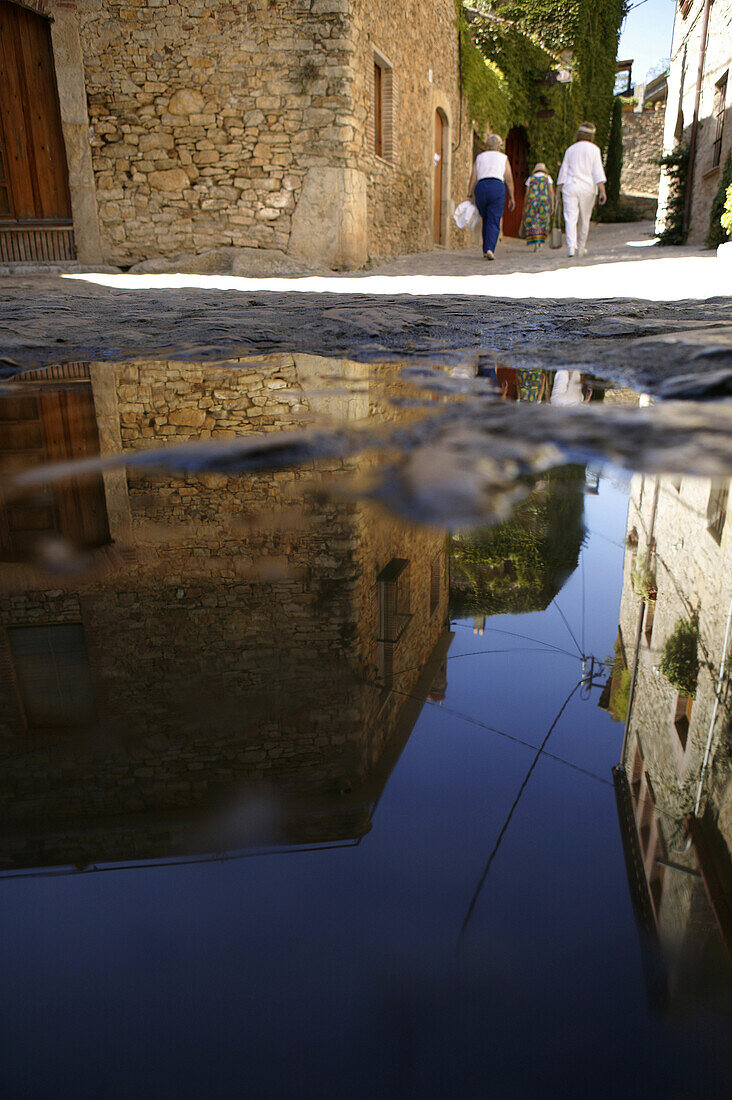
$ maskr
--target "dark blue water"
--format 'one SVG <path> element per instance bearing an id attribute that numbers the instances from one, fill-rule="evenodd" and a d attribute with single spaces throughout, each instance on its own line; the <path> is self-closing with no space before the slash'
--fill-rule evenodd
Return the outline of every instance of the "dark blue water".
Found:
<path id="1" fill-rule="evenodd" d="M 597 496 L 585 496 L 586 539 L 577 568 L 545 612 L 487 618 L 484 635 L 474 634 L 472 619 L 453 622 L 444 701 L 426 703 L 373 811 L 373 825 L 358 844 L 321 850 L 280 850 L 221 859 L 0 880 L 0 1014 L 2 1095 L 9 1097 L 550 1097 L 722 1097 L 726 1080 L 724 1020 L 697 1003 L 673 1014 L 651 1006 L 623 855 L 611 770 L 621 757 L 622 725 L 598 708 L 599 686 L 576 688 L 583 674 L 578 649 L 602 659 L 612 651 L 618 626 L 628 486 L 605 476 Z M 541 742 L 570 697 L 509 818 Z"/>

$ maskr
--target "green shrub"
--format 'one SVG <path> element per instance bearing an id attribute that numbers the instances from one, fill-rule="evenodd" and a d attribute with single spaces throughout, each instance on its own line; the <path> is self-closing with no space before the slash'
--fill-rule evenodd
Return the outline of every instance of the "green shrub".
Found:
<path id="1" fill-rule="evenodd" d="M 723 213 L 721 217 L 721 224 L 723 228 L 727 233 L 729 237 L 732 237 L 732 184 L 727 188 L 725 204 Z"/>
<path id="2" fill-rule="evenodd" d="M 622 120 L 622 103 L 617 96 L 614 102 L 605 165 L 605 171 L 607 178 L 606 186 L 608 201 L 607 205 L 611 207 L 617 207 L 619 202 L 623 161 Z"/>
<path id="3" fill-rule="evenodd" d="M 710 227 L 706 242 L 708 247 L 715 248 L 728 240 L 732 235 L 732 153 L 730 153 L 722 173 L 719 187 L 712 203 L 710 214 Z"/>
<path id="4" fill-rule="evenodd" d="M 679 619 L 665 643 L 659 669 L 669 682 L 681 694 L 695 698 L 699 673 L 698 642 L 699 633 L 697 620 Z"/>
<path id="5" fill-rule="evenodd" d="M 689 232 L 684 227 L 684 218 L 689 160 L 689 146 L 681 143 L 671 152 L 659 158 L 658 163 L 664 168 L 669 179 L 669 188 L 664 227 L 659 235 L 658 243 L 662 245 L 683 245 Z"/>

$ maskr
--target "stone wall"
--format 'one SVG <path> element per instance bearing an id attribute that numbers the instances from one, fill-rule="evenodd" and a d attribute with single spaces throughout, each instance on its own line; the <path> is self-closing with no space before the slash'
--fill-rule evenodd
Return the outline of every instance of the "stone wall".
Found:
<path id="1" fill-rule="evenodd" d="M 719 166 L 713 167 L 713 146 L 717 129 L 713 115 L 716 83 L 732 68 L 732 0 L 715 0 L 710 9 L 699 112 L 699 122 L 694 170 L 689 243 L 703 244 L 709 231 L 711 205 L 721 182 L 721 171 L 732 150 L 732 79 L 728 78 L 723 139 Z M 685 19 L 678 6 L 674 30 L 669 77 L 669 91 L 664 134 L 664 150 L 671 151 L 678 136 L 688 143 L 690 137 L 701 48 L 704 0 L 693 0 Z M 659 197 L 658 225 L 662 225 L 668 184 L 662 175 Z"/>
<path id="2" fill-rule="evenodd" d="M 190 830 L 165 824 L 173 813 L 190 828 L 257 783 L 274 792 L 273 804 L 283 820 L 272 827 L 277 838 L 312 840 L 361 835 L 369 828 L 369 793 L 350 801 L 346 791 L 360 791 L 392 744 L 406 713 L 425 696 L 419 681 L 446 626 L 448 581 L 443 537 L 409 529 L 367 507 L 306 492 L 306 482 L 317 482 L 323 464 L 296 471 L 184 473 L 129 468 L 126 498 L 128 543 L 104 552 L 87 576 L 27 574 L 20 590 L 16 566 L 0 566 L 0 740 L 3 760 L 0 800 L 10 862 L 35 859 L 148 858 L 158 843 L 166 852 L 191 850 Z M 173 442 L 200 441 L 219 431 L 239 434 L 287 426 L 294 406 L 281 398 L 287 390 L 304 406 L 302 378 L 318 376 L 311 356 L 297 366 L 284 355 L 266 364 L 219 365 L 138 363 L 108 367 L 117 402 L 120 443 L 126 451 L 148 445 L 151 420 Z M 97 715 L 95 728 L 42 734 L 25 729 L 5 627 L 83 623 Z M 410 559 L 411 617 L 399 641 L 395 692 L 383 691 L 378 660 L 378 574 L 394 556 Z M 314 814 L 292 811 L 292 800 L 326 800 Z M 437 603 L 430 593 L 434 557 L 441 559 Z M 346 410 L 357 418 L 370 416 L 368 401 Z M 223 428 L 216 427 L 220 406 L 230 411 Z M 343 464 L 331 460 L 329 472 L 336 475 Z M 367 470 L 374 459 L 355 459 Z"/>
<path id="3" fill-rule="evenodd" d="M 91 164 L 83 187 L 74 179 L 75 219 L 89 259 L 100 247 L 105 262 L 127 266 L 148 258 L 169 257 L 224 247 L 278 249 L 337 267 L 361 266 L 369 257 L 430 246 L 435 112 L 439 107 L 449 125 L 445 146 L 446 183 L 441 210 L 447 245 L 469 244 L 449 216 L 466 189 L 472 146 L 468 110 L 459 100 L 458 49 L 453 0 L 412 0 L 397 7 L 378 0 L 251 0 L 234 6 L 221 0 L 77 0 L 43 0 L 43 9 L 59 15 L 78 48 L 73 59 L 59 36 L 56 63 L 63 89 L 75 83 L 82 60 L 89 125 L 79 139 L 66 126 L 75 164 L 91 145 Z M 397 91 L 394 103 L 395 155 L 388 161 L 377 158 L 369 145 L 374 46 L 393 60 Z M 88 203 L 92 178 L 97 192 L 98 226 Z"/>
<path id="4" fill-rule="evenodd" d="M 641 112 L 624 113 L 622 117 L 623 161 L 621 181 L 621 190 L 623 195 L 646 196 L 657 198 L 661 169 L 656 162 L 663 152 L 664 110 L 649 110 Z"/>
<path id="5" fill-rule="evenodd" d="M 369 250 L 372 257 L 431 249 L 436 110 L 441 110 L 448 125 L 442 166 L 447 173 L 443 218 L 446 231 L 445 244 L 452 248 L 470 245 L 470 235 L 456 228 L 451 217 L 454 206 L 465 198 L 472 161 L 472 127 L 466 102 L 460 102 L 458 41 L 453 0 L 407 0 L 397 5 L 385 0 L 354 0 L 355 81 L 354 86 L 356 127 L 360 140 L 358 167 L 368 180 Z M 375 50 L 393 65 L 394 94 L 392 147 L 381 159 L 373 151 L 373 70 Z"/>
<path id="6" fill-rule="evenodd" d="M 635 477 L 629 506 L 628 531 L 638 535 L 638 548 L 627 547 L 619 623 L 628 665 L 632 670 L 639 611 L 644 613 L 636 683 L 623 760 L 634 800 L 640 851 L 649 885 L 659 937 L 669 969 L 669 983 L 674 999 L 695 998 L 721 958 L 719 932 L 707 901 L 695 849 L 687 844 L 686 817 L 694 811 L 704 755 L 713 714 L 715 719 L 710 756 L 699 813 L 708 843 L 713 839 L 722 858 L 720 867 L 729 866 L 732 841 L 729 812 L 732 773 L 728 741 L 729 715 L 723 703 L 715 712 L 716 683 L 724 656 L 725 626 L 732 596 L 731 542 L 725 526 L 720 546 L 708 531 L 707 505 L 711 487 L 709 479 L 659 479 L 656 505 L 656 479 Z M 665 642 L 680 617 L 688 619 L 692 611 L 698 611 L 700 673 L 684 748 L 674 723 L 677 691 L 658 669 Z M 645 563 L 650 538 L 655 539 L 651 561 L 659 591 L 655 605 L 642 605 L 632 586 L 632 571 Z M 658 859 L 671 860 L 692 874 L 667 869 Z"/>
<path id="7" fill-rule="evenodd" d="M 234 6 L 221 0 L 192 0 L 183 5 L 165 0 L 97 0 L 80 6 L 79 14 L 102 235 L 108 261 L 126 265 L 151 256 L 195 252 L 224 245 L 287 248 L 292 218 L 308 167 L 346 165 L 357 151 L 349 95 L 351 46 L 347 37 L 347 4 L 320 0 L 251 0 Z"/>

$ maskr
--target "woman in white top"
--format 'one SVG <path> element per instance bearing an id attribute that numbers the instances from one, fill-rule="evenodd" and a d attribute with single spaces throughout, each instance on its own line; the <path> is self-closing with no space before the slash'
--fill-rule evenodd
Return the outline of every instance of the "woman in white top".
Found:
<path id="1" fill-rule="evenodd" d="M 485 151 L 477 156 L 470 176 L 468 198 L 473 198 L 482 219 L 483 233 L 483 254 L 485 260 L 493 260 L 507 195 L 509 209 L 513 210 L 515 205 L 513 176 L 508 158 L 500 150 L 502 140 L 499 135 L 491 134 L 486 138 Z"/>

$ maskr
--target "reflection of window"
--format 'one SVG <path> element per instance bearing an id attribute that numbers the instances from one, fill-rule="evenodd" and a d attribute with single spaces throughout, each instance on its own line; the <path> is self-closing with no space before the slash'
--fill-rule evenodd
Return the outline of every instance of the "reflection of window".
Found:
<path id="1" fill-rule="evenodd" d="M 693 697 L 681 694 L 677 694 L 674 716 L 674 724 L 682 749 L 686 748 L 690 724 L 690 720 L 694 701 Z"/>
<path id="2" fill-rule="evenodd" d="M 717 543 L 721 542 L 722 533 L 725 523 L 729 489 L 729 482 L 713 484 L 710 494 L 707 509 L 708 530 Z"/>
<path id="3" fill-rule="evenodd" d="M 649 882 L 649 889 L 653 904 L 657 920 L 660 919 L 660 912 L 663 894 L 664 868 L 658 861 L 664 859 L 664 851 L 661 839 L 659 838 L 655 849 L 653 867 Z"/>
<path id="4" fill-rule="evenodd" d="M 431 564 L 430 575 L 430 617 L 438 606 L 440 594 L 440 569 L 441 555 L 436 555 Z"/>
<path id="5" fill-rule="evenodd" d="M 727 71 L 715 86 L 713 113 L 715 132 L 713 147 L 712 168 L 720 165 L 725 115 L 725 106 L 728 78 Z"/>
<path id="6" fill-rule="evenodd" d="M 390 161 L 395 160 L 394 103 L 394 76 L 393 67 L 384 56 L 375 51 L 373 61 L 372 110 L 370 115 L 371 145 L 374 153 L 381 158 Z"/>
<path id="7" fill-rule="evenodd" d="M 379 624 L 379 674 L 384 684 L 390 687 L 393 677 L 393 660 L 395 647 L 410 617 L 410 597 L 409 564 L 407 559 L 394 558 L 380 573 L 377 578 Z"/>
<path id="8" fill-rule="evenodd" d="M 79 729 L 93 723 L 95 716 L 93 692 L 83 628 L 81 624 L 61 624 L 46 626 L 12 627 L 7 630 L 16 681 L 28 729 L 34 731 Z"/>

